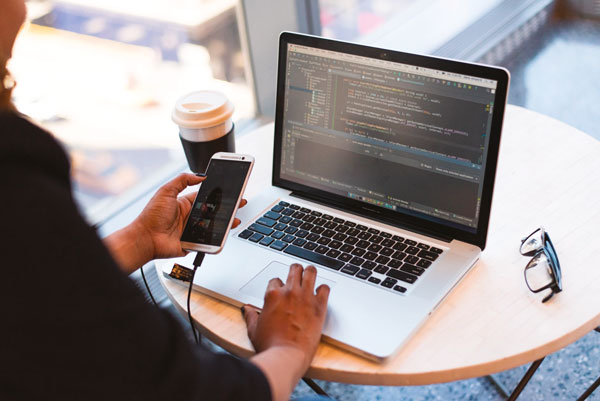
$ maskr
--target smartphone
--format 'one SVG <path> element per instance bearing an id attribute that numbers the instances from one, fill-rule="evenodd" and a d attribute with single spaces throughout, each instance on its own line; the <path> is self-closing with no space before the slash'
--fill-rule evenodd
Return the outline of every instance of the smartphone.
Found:
<path id="1" fill-rule="evenodd" d="M 212 156 L 206 171 L 206 179 L 202 182 L 199 190 L 187 219 L 180 241 L 183 250 L 196 251 L 213 254 L 219 253 L 223 248 L 228 234 L 248 181 L 255 159 L 249 155 L 220 152 Z"/>

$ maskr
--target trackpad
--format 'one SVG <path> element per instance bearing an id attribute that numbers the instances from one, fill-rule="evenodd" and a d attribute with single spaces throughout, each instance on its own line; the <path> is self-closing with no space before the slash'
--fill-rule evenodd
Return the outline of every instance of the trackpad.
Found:
<path id="1" fill-rule="evenodd" d="M 289 266 L 279 262 L 272 262 L 263 269 L 263 270 L 254 277 L 240 289 L 241 292 L 259 299 L 263 299 L 268 284 L 270 280 L 276 277 L 280 278 L 284 284 L 285 283 L 289 272 Z M 336 284 L 336 282 L 320 277 L 318 274 L 315 285 L 315 289 L 322 284 L 326 284 L 332 289 Z"/>

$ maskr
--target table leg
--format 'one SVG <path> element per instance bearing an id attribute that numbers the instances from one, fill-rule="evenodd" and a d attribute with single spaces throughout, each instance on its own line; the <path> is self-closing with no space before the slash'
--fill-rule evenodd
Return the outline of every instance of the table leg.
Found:
<path id="1" fill-rule="evenodd" d="M 329 397 L 327 393 L 317 384 L 312 380 L 312 379 L 304 377 L 306 378 L 302 378 L 302 379 L 313 391 L 319 395 L 323 395 L 324 396 Z"/>
<path id="2" fill-rule="evenodd" d="M 533 375 L 539 367 L 543 361 L 545 357 L 540 359 L 533 362 L 519 383 L 510 396 L 506 401 L 515 401 L 528 383 Z"/>
<path id="3" fill-rule="evenodd" d="M 588 398 L 595 390 L 600 384 L 600 377 L 598 377 L 594 383 L 576 400 L 578 401 L 582 401 Z"/>

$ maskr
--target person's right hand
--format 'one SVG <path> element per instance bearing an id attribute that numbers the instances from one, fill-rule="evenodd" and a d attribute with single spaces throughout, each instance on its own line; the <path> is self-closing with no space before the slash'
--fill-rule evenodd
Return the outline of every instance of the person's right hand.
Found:
<path id="1" fill-rule="evenodd" d="M 307 370 L 318 346 L 327 310 L 327 303 L 330 290 L 327 285 L 322 285 L 317 288 L 316 295 L 314 289 L 317 272 L 314 266 L 309 266 L 304 270 L 300 264 L 292 264 L 285 285 L 279 278 L 275 278 L 270 281 L 266 291 L 263 309 L 261 313 L 253 306 L 245 305 L 242 310 L 246 321 L 249 337 L 258 353 L 274 347 L 291 347 L 301 352 L 297 353 L 305 359 L 302 361 L 304 368 L 303 372 Z"/>

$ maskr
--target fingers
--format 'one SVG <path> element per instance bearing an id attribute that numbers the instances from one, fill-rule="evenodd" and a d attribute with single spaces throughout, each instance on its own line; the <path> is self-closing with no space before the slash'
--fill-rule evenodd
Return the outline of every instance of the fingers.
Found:
<path id="1" fill-rule="evenodd" d="M 236 228 L 237 227 L 241 224 L 241 220 L 237 218 L 235 218 L 232 224 L 232 228 Z"/>
<path id="2" fill-rule="evenodd" d="M 299 264 L 295 263 L 290 266 L 290 268 L 286 282 L 286 286 L 290 288 L 292 288 L 296 286 L 300 286 L 302 282 L 303 267 Z"/>
<path id="3" fill-rule="evenodd" d="M 245 199 L 243 199 L 240 201 L 239 208 L 241 208 L 247 205 L 248 201 Z"/>
<path id="4" fill-rule="evenodd" d="M 269 281 L 266 291 L 267 292 L 274 290 L 278 288 L 283 287 L 284 284 L 283 283 L 279 278 L 274 278 Z"/>
<path id="5" fill-rule="evenodd" d="M 254 333 L 256 329 L 257 324 L 259 315 L 258 310 L 254 307 L 250 305 L 246 304 L 242 308 L 241 310 L 247 326 L 247 330 L 250 338 L 253 338 Z"/>
<path id="6" fill-rule="evenodd" d="M 316 297 L 319 303 L 322 307 L 326 306 L 330 292 L 330 288 L 328 285 L 322 284 L 317 288 L 316 293 Z"/>
<path id="7" fill-rule="evenodd" d="M 314 290 L 314 287 L 317 275 L 317 271 L 315 267 L 311 265 L 309 265 L 304 271 L 302 278 L 302 286 L 305 292 L 310 293 L 312 294 Z"/>
<path id="8" fill-rule="evenodd" d="M 196 185 L 203 181 L 206 177 L 199 177 L 193 174 L 182 173 L 172 180 L 162 186 L 160 190 L 165 192 L 173 196 L 177 196 L 178 194 L 189 186 Z"/>

